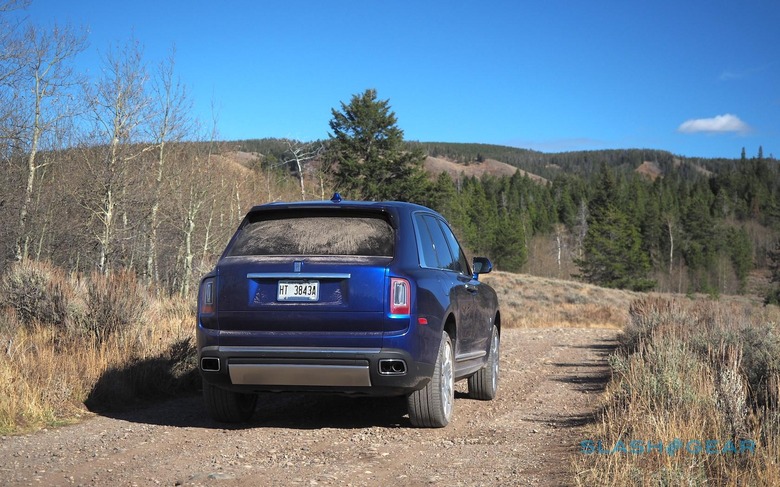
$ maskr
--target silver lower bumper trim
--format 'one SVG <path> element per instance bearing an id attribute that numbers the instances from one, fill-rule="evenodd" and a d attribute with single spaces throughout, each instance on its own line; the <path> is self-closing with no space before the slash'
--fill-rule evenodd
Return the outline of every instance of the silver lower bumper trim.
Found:
<path id="1" fill-rule="evenodd" d="M 319 386 L 348 387 L 371 386 L 369 370 L 368 365 L 362 366 L 287 364 L 229 364 L 228 369 L 232 384 L 249 385 L 307 386 Z"/>

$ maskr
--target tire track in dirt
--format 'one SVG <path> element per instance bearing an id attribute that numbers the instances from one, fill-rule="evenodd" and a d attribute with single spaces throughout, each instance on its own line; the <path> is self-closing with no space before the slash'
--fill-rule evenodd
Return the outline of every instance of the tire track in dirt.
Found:
<path id="1" fill-rule="evenodd" d="M 506 329 L 502 335 L 501 374 L 498 397 L 489 403 L 465 398 L 466 382 L 459 382 L 453 421 L 446 429 L 417 429 L 409 427 L 404 398 L 354 398 L 290 394 L 261 396 L 255 419 L 245 427 L 227 429 L 207 418 L 200 398 L 184 398 L 134 412 L 92 418 L 80 424 L 28 435 L 0 438 L 0 473 L 3 485 L 209 485 L 230 486 L 275 485 L 450 485 L 571 485 L 570 459 L 583 435 L 582 426 L 599 403 L 599 393 L 608 378 L 606 356 L 614 345 L 615 329 Z"/>

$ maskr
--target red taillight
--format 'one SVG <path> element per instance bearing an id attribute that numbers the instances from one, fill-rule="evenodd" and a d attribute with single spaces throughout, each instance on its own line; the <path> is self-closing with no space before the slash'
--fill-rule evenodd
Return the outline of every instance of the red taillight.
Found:
<path id="1" fill-rule="evenodd" d="M 390 295 L 390 314 L 395 315 L 410 315 L 410 284 L 406 279 L 396 278 L 391 278 Z"/>
<path id="2" fill-rule="evenodd" d="M 203 282 L 201 286 L 200 303 L 200 313 L 212 313 L 215 311 L 214 288 L 214 279 L 208 279 Z"/>

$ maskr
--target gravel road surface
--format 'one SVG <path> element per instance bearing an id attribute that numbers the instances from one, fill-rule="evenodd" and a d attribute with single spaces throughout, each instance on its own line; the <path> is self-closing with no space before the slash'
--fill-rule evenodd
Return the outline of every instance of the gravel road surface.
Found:
<path id="1" fill-rule="evenodd" d="M 225 427 L 208 419 L 200 397 L 181 398 L 140 410 L 90 418 L 80 424 L 0 439 L 0 485 L 198 486 L 248 486 L 327 485 L 350 486 L 397 485 L 419 486 L 572 485 L 570 461 L 584 437 L 583 427 L 599 403 L 599 396 L 610 375 L 605 359 L 614 347 L 617 330 L 595 328 L 505 329 L 502 336 L 501 371 L 498 398 L 487 403 L 466 398 L 466 381 L 458 383 L 453 422 L 444 429 L 417 429 L 410 427 L 403 398 L 355 398 L 290 394 L 261 396 L 254 421 L 241 427 Z"/>

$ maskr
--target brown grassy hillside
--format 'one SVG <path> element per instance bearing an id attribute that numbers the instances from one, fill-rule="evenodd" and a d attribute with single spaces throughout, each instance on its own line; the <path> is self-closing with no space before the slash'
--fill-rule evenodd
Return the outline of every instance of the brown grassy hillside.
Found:
<path id="1" fill-rule="evenodd" d="M 447 159 L 434 157 L 427 157 L 424 164 L 425 171 L 435 175 L 445 172 L 454 179 L 458 177 L 462 173 L 469 177 L 475 177 L 480 178 L 483 174 L 488 174 L 499 177 L 502 176 L 511 176 L 518 172 L 528 175 L 532 180 L 542 183 L 547 183 L 546 179 L 534 174 L 526 172 L 514 166 L 492 159 L 487 159 L 482 163 L 473 162 L 467 165 L 451 161 Z"/>

